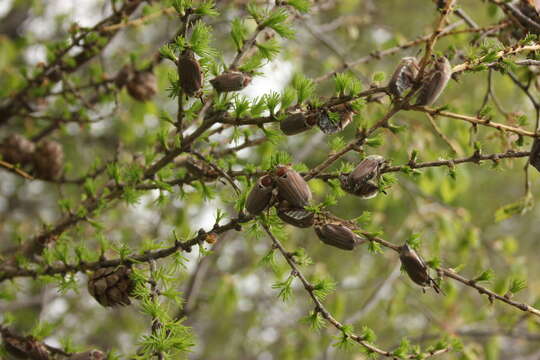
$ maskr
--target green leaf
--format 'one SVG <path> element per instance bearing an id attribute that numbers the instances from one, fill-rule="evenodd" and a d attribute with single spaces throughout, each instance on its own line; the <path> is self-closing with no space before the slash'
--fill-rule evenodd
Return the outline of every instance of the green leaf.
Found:
<path id="1" fill-rule="evenodd" d="M 394 356 L 400 359 L 406 359 L 409 352 L 411 346 L 410 341 L 406 338 L 402 338 L 402 339 L 399 346 L 392 352 L 393 356 Z"/>
<path id="2" fill-rule="evenodd" d="M 376 340 L 376 336 L 373 330 L 370 328 L 364 325 L 362 328 L 360 335 L 366 342 L 370 343 L 374 343 Z"/>
<path id="3" fill-rule="evenodd" d="M 255 21 L 259 24 L 260 24 L 264 16 L 264 11 L 253 2 L 249 2 L 246 8 L 247 11 Z"/>
<path id="4" fill-rule="evenodd" d="M 288 4 L 293 7 L 297 10 L 302 13 L 306 13 L 310 10 L 311 4 L 310 0 L 287 0 L 287 4 Z"/>
<path id="5" fill-rule="evenodd" d="M 315 296 L 321 300 L 323 300 L 331 293 L 335 290 L 336 284 L 333 280 L 326 278 L 322 278 L 324 279 L 320 279 L 313 282 L 313 292 Z"/>
<path id="6" fill-rule="evenodd" d="M 302 319 L 303 322 L 309 324 L 310 327 L 315 330 L 319 330 L 325 327 L 326 326 L 326 322 L 320 313 L 320 312 L 316 311 L 312 311 L 308 316 Z"/>
<path id="7" fill-rule="evenodd" d="M 273 290 L 274 289 L 279 289 L 279 292 L 278 297 L 283 301 L 287 301 L 291 299 L 292 293 L 292 282 L 294 278 L 291 274 L 287 279 L 281 282 L 277 282 L 272 285 Z"/>
<path id="8" fill-rule="evenodd" d="M 378 82 L 383 82 L 385 80 L 386 76 L 387 75 L 383 72 L 375 72 L 373 76 L 373 81 Z"/>
<path id="9" fill-rule="evenodd" d="M 195 9 L 194 14 L 196 14 L 202 16 L 210 16 L 214 17 L 219 15 L 219 13 L 216 9 L 215 6 L 215 2 L 212 0 L 205 0 L 200 3 L 200 5 Z"/>
<path id="10" fill-rule="evenodd" d="M 379 135 L 377 135 L 370 138 L 366 139 L 365 144 L 368 146 L 376 148 L 377 147 L 381 146 L 383 143 L 383 138 Z"/>
<path id="11" fill-rule="evenodd" d="M 515 279 L 511 279 L 509 289 L 510 292 L 515 294 L 524 289 L 527 287 L 527 283 L 526 280 L 517 278 L 513 278 Z"/>
<path id="12" fill-rule="evenodd" d="M 534 204 L 534 200 L 532 195 L 528 195 L 517 201 L 503 206 L 496 210 L 495 215 L 495 222 L 500 222 L 517 215 L 522 215 L 526 213 L 532 209 Z"/>
<path id="13" fill-rule="evenodd" d="M 249 32 L 247 27 L 244 23 L 242 19 L 238 18 L 234 18 L 232 21 L 231 28 L 231 36 L 235 45 L 237 50 L 241 49 L 244 43 L 247 38 Z"/>
<path id="14" fill-rule="evenodd" d="M 190 44 L 193 51 L 198 55 L 202 57 L 216 57 L 218 54 L 217 50 L 211 47 L 210 44 L 213 39 L 213 31 L 212 27 L 201 21 L 198 21 L 194 26 L 190 40 Z"/>
<path id="15" fill-rule="evenodd" d="M 281 110 L 285 111 L 287 109 L 293 104 L 295 99 L 296 99 L 296 95 L 294 89 L 287 87 L 287 89 L 286 87 L 281 95 Z"/>
<path id="16" fill-rule="evenodd" d="M 304 102 L 309 100 L 312 96 L 314 92 L 315 88 L 315 84 L 312 80 L 305 77 L 301 74 L 297 74 L 293 77 L 292 86 L 296 91 L 297 99 L 297 103 L 300 104 Z"/>
<path id="17" fill-rule="evenodd" d="M 268 110 L 272 116 L 276 113 L 277 106 L 279 105 L 281 100 L 280 99 L 281 97 L 279 93 L 275 92 L 271 92 L 271 93 L 266 94 L 262 97 L 265 103 Z"/>
<path id="18" fill-rule="evenodd" d="M 383 251 L 381 245 L 377 242 L 373 241 L 369 241 L 368 246 L 368 251 L 373 254 L 375 254 L 382 253 Z"/>
<path id="19" fill-rule="evenodd" d="M 337 340 L 336 342 L 331 345 L 335 347 L 336 347 L 341 350 L 349 350 L 354 344 L 354 343 L 350 336 L 353 334 L 353 329 L 352 325 L 343 325 L 340 335 L 338 335 L 333 338 Z"/>
<path id="20" fill-rule="evenodd" d="M 273 38 L 263 43 L 257 43 L 256 45 L 260 52 L 262 56 L 266 59 L 270 61 L 274 59 L 279 53 L 281 49 L 280 45 L 279 44 L 276 39 Z"/>
<path id="21" fill-rule="evenodd" d="M 472 280 L 475 282 L 490 282 L 494 277 L 494 272 L 492 269 L 489 269 L 485 270 L 479 275 L 475 278 Z"/>
<path id="22" fill-rule="evenodd" d="M 406 241 L 406 243 L 416 250 L 419 250 L 421 244 L 421 240 L 420 239 L 421 235 L 417 233 L 412 233 Z"/>

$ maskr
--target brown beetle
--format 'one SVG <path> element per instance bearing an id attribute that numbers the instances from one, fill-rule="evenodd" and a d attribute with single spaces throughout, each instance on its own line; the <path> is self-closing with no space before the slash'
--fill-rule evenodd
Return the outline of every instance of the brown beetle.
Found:
<path id="1" fill-rule="evenodd" d="M 281 165 L 276 168 L 276 182 L 280 199 L 285 200 L 293 206 L 301 208 L 309 204 L 312 197 L 311 191 L 307 183 L 302 176 L 292 169 L 291 167 Z"/>
<path id="2" fill-rule="evenodd" d="M 343 223 L 336 221 L 328 222 L 327 220 L 322 222 L 317 222 L 314 227 L 315 232 L 321 241 L 326 244 L 345 250 L 352 250 L 365 240 L 355 233 L 347 226 Z"/>
<path id="3" fill-rule="evenodd" d="M 376 180 L 377 180 L 380 174 L 380 171 L 386 160 L 382 156 L 376 155 L 371 155 L 362 160 L 358 166 L 347 176 L 341 174 L 340 179 L 342 189 L 351 194 L 367 199 L 375 197 L 380 189 Z"/>
<path id="4" fill-rule="evenodd" d="M 315 116 L 311 115 L 306 116 L 303 112 L 299 112 L 291 114 L 280 122 L 280 128 L 282 132 L 286 135 L 295 135 L 302 132 L 306 131 L 312 128 L 317 122 Z"/>
<path id="5" fill-rule="evenodd" d="M 420 89 L 415 105 L 420 106 L 428 106 L 433 104 L 439 97 L 442 93 L 451 77 L 452 73 L 452 68 L 447 58 L 442 56 L 436 58 L 434 67 L 426 76 L 423 81 L 423 85 Z"/>
<path id="6" fill-rule="evenodd" d="M 178 59 L 178 66 L 180 78 L 180 85 L 186 95 L 193 96 L 202 88 L 204 79 L 204 75 L 202 71 L 201 67 L 195 56 L 193 51 L 187 48 Z"/>
<path id="7" fill-rule="evenodd" d="M 423 287 L 432 287 L 438 293 L 442 293 L 442 291 L 433 279 L 430 277 L 427 266 L 420 256 L 407 244 L 405 244 L 399 248 L 399 255 L 401 263 L 403 268 L 407 273 L 413 282 Z"/>
<path id="8" fill-rule="evenodd" d="M 255 215 L 259 214 L 267 208 L 270 203 L 272 198 L 273 184 L 273 180 L 271 175 L 265 175 L 259 178 L 257 182 L 253 187 L 247 197 L 245 205 L 246 209 L 250 214 Z"/>
<path id="9" fill-rule="evenodd" d="M 396 97 L 401 97 L 406 90 L 410 89 L 413 85 L 418 72 L 418 68 L 417 61 L 415 57 L 403 57 L 400 61 L 393 74 L 388 84 L 388 89 L 391 94 Z"/>
<path id="10" fill-rule="evenodd" d="M 540 138 L 535 138 L 532 145 L 529 157 L 529 161 L 531 165 L 537 169 L 539 172 L 540 170 Z"/>
<path id="11" fill-rule="evenodd" d="M 248 75 L 241 72 L 229 71 L 231 72 L 226 72 L 209 81 L 217 92 L 230 92 L 242 90 L 244 88 L 251 82 L 251 77 Z"/>
<path id="12" fill-rule="evenodd" d="M 286 201 L 281 201 L 277 210 L 277 214 L 280 219 L 287 223 L 300 228 L 306 228 L 311 227 L 314 223 L 315 214 L 309 211 L 302 208 L 291 207 Z"/>

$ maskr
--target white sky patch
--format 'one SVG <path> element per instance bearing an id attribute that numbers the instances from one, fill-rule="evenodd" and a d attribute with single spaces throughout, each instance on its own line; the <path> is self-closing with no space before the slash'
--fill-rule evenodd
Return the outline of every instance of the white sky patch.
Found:
<path id="1" fill-rule="evenodd" d="M 90 123 L 90 132 L 92 136 L 96 136 L 96 137 L 104 135 L 108 130 L 110 126 L 109 122 L 105 121 L 98 121 L 100 122 L 96 122 Z"/>
<path id="2" fill-rule="evenodd" d="M 279 335 L 276 329 L 272 327 L 270 327 L 262 330 L 258 335 L 259 335 L 261 340 L 269 344 L 274 342 L 278 339 L 278 335 Z"/>
<path id="3" fill-rule="evenodd" d="M 235 284 L 240 293 L 252 296 L 259 292 L 260 284 L 260 280 L 258 276 L 254 274 L 251 274 L 243 277 L 237 276 L 232 276 L 235 280 Z"/>
<path id="4" fill-rule="evenodd" d="M 153 114 L 149 114 L 151 113 L 144 115 L 144 124 L 147 129 L 150 128 L 156 128 L 159 124 L 159 119 Z"/>
<path id="5" fill-rule="evenodd" d="M 388 31 L 380 27 L 375 29 L 371 32 L 373 38 L 375 42 L 380 43 L 378 44 L 383 43 L 391 39 L 392 38 L 392 34 Z"/>
<path id="6" fill-rule="evenodd" d="M 64 315 L 68 308 L 68 304 L 65 299 L 61 297 L 57 297 L 48 304 L 46 311 L 43 311 L 43 316 L 42 321 L 46 321 L 53 322 L 57 320 Z"/>
<path id="7" fill-rule="evenodd" d="M 2 0 L 4 1 L 0 1 L 0 17 L 2 17 L 7 14 L 11 7 L 13 1 L 11 0 Z"/>
<path id="8" fill-rule="evenodd" d="M 73 136 L 76 136 L 81 133 L 81 129 L 79 124 L 75 123 L 70 123 L 66 125 L 66 129 L 69 134 Z"/>
<path id="9" fill-rule="evenodd" d="M 43 15 L 32 20 L 28 25 L 27 29 L 35 34 L 38 38 L 43 39 L 48 38 L 53 35 L 55 28 L 51 23 L 51 19 L 53 19 L 59 15 L 67 15 L 67 19 L 64 23 L 66 30 L 72 23 L 76 23 L 83 27 L 90 27 L 95 25 L 101 18 L 101 11 L 96 11 L 95 1 L 86 0 L 70 1 L 61 0 L 52 0 L 54 1 L 49 1 Z M 0 2 L 0 8 L 2 7 L 1 0 Z"/>
<path id="10" fill-rule="evenodd" d="M 244 312 L 251 311 L 253 308 L 253 302 L 248 298 L 243 297 L 238 299 L 237 307 L 238 311 Z"/>
<path id="11" fill-rule="evenodd" d="M 257 360 L 273 360 L 273 357 L 271 353 L 267 351 L 262 353 L 257 357 Z"/>
<path id="12" fill-rule="evenodd" d="M 27 47 L 24 51 L 24 56 L 27 63 L 31 65 L 35 65 L 40 62 L 45 62 L 46 60 L 46 50 L 45 46 L 41 45 L 32 45 Z"/>
<path id="13" fill-rule="evenodd" d="M 154 209 L 149 205 L 152 205 L 159 196 L 159 190 L 155 189 L 142 196 L 138 204 L 132 205 L 133 213 L 129 215 L 137 220 L 137 225 L 145 227 L 148 226 L 152 226 L 158 219 L 158 215 Z"/>
<path id="14" fill-rule="evenodd" d="M 290 62 L 277 59 L 263 66 L 261 70 L 263 75 L 255 77 L 250 84 L 240 94 L 253 98 L 262 96 L 273 91 L 281 92 L 290 80 L 293 74 L 294 67 L 292 63 Z"/>
<path id="15" fill-rule="evenodd" d="M 216 209 L 223 207 L 223 204 L 218 200 L 211 200 L 204 202 L 202 207 L 188 207 L 188 214 L 190 221 L 191 227 L 194 231 L 200 228 L 208 229 L 212 227 L 215 221 Z"/>

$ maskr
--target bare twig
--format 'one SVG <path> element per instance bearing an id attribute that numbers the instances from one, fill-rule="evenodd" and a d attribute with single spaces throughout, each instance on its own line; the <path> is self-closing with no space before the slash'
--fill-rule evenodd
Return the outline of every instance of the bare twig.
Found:
<path id="1" fill-rule="evenodd" d="M 266 224 L 260 222 L 261 225 L 272 241 L 273 245 L 277 248 L 291 268 L 293 275 L 299 279 L 315 305 L 315 311 L 319 313 L 325 320 L 337 329 L 343 331 L 344 329 L 344 325 L 334 318 L 331 313 L 327 310 L 318 297 L 314 293 L 314 287 L 302 273 L 289 252 L 287 252 L 279 240 L 275 237 Z M 394 357 L 393 352 L 381 349 L 368 342 L 361 336 L 354 334 L 347 334 L 348 337 L 370 351 L 386 357 Z M 450 348 L 445 348 L 443 349 L 435 350 L 422 354 L 424 358 L 436 356 L 448 352 Z M 417 355 L 410 355 L 409 358 L 413 359 Z"/>
<path id="2" fill-rule="evenodd" d="M 33 180 L 35 178 L 29 174 L 22 170 L 16 166 L 7 162 L 0 160 L 0 167 L 7 169 L 9 171 L 22 177 L 29 180 Z"/>

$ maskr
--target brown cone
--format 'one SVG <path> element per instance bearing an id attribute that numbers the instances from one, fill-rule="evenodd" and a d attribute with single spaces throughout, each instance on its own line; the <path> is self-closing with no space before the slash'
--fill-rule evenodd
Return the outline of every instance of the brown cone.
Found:
<path id="1" fill-rule="evenodd" d="M 32 159 L 35 149 L 35 144 L 29 140 L 22 136 L 18 134 L 12 134 L 4 139 L 3 143 L 0 146 L 0 153 L 3 159 L 4 160 L 12 164 L 19 164 L 24 165 L 30 163 Z"/>
<path id="2" fill-rule="evenodd" d="M 134 288 L 134 282 L 130 277 L 131 269 L 122 265 L 118 267 L 111 267 L 101 268 L 95 271 L 90 277 L 88 281 L 88 288 L 89 292 L 101 305 L 106 307 L 110 306 L 125 305 L 130 305 L 131 303 L 130 298 L 129 298 Z"/>
<path id="3" fill-rule="evenodd" d="M 35 152 L 33 161 L 35 166 L 38 177 L 49 180 L 57 179 L 62 173 L 64 162 L 64 154 L 62 145 L 57 142 L 49 140 L 45 140 L 39 144 Z"/>
<path id="4" fill-rule="evenodd" d="M 126 85 L 133 76 L 133 68 L 128 65 L 124 65 L 121 69 L 117 74 L 114 80 L 115 85 L 120 89 Z"/>
<path id="5" fill-rule="evenodd" d="M 27 337 L 3 336 L 4 347 L 9 354 L 18 359 L 45 360 L 49 360 L 50 358 L 49 353 L 46 347 L 41 343 L 31 337 Z"/>
<path id="6" fill-rule="evenodd" d="M 140 102 L 145 102 L 151 100 L 157 92 L 157 81 L 155 75 L 150 71 L 139 71 L 134 73 L 133 77 L 128 81 L 126 86 L 127 90 L 131 97 Z"/>

